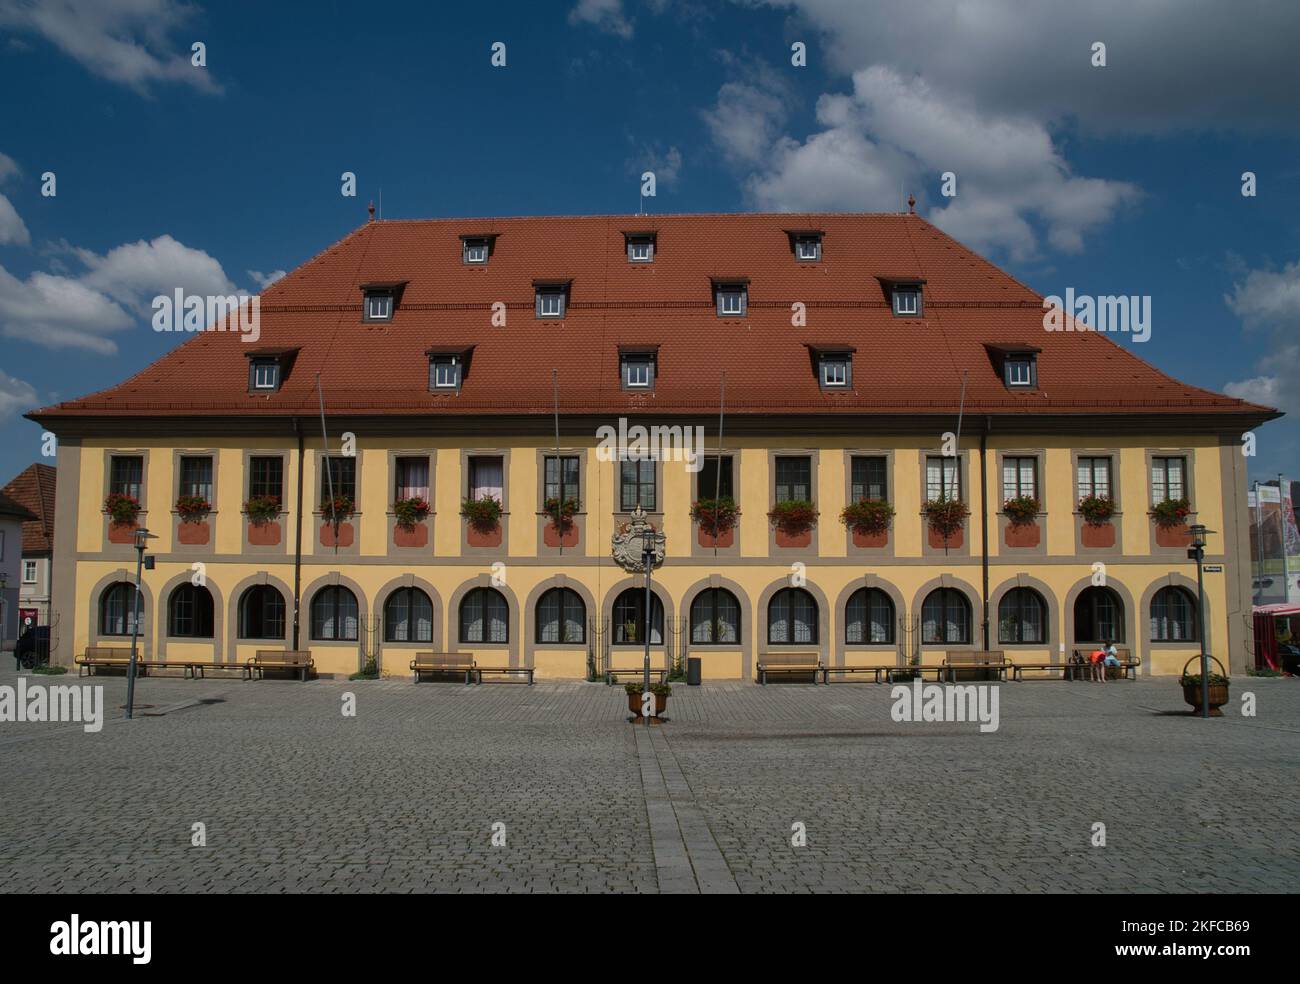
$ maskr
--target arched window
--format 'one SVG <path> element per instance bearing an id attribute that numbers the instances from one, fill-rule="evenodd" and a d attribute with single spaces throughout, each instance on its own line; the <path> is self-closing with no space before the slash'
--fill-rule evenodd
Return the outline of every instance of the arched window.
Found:
<path id="1" fill-rule="evenodd" d="M 576 591 L 566 588 L 553 588 L 544 592 L 537 602 L 536 611 L 536 638 L 538 643 L 556 643 L 581 644 L 585 642 L 585 630 L 586 612 L 584 603 Z"/>
<path id="2" fill-rule="evenodd" d="M 740 606 L 734 595 L 722 588 L 708 588 L 698 594 L 692 603 L 690 611 L 692 643 L 707 644 L 737 644 L 741 641 L 740 626 Z"/>
<path id="3" fill-rule="evenodd" d="M 963 593 L 953 588 L 939 588 L 929 594 L 922 605 L 922 642 L 926 644 L 968 644 L 971 638 L 971 610 L 969 602 Z"/>
<path id="4" fill-rule="evenodd" d="M 317 592 L 311 603 L 311 615 L 312 639 L 323 641 L 354 641 L 358 639 L 358 605 L 355 595 L 347 588 L 340 585 L 326 586 Z"/>
<path id="5" fill-rule="evenodd" d="M 1000 601 L 998 612 L 998 639 L 1000 643 L 1021 644 L 1043 644 L 1047 643 L 1046 622 L 1046 606 L 1041 596 L 1033 589 L 1021 587 L 1008 591 Z"/>
<path id="6" fill-rule="evenodd" d="M 105 590 L 101 596 L 100 607 L 100 634 L 107 636 L 129 636 L 133 634 L 135 611 L 135 585 L 127 582 L 118 582 Z M 141 629 L 144 622 L 143 599 L 141 599 Z"/>
<path id="7" fill-rule="evenodd" d="M 768 604 L 768 644 L 818 644 L 818 608 L 815 600 L 809 592 L 800 588 L 786 588 L 778 591 Z"/>
<path id="8" fill-rule="evenodd" d="M 845 643 L 850 645 L 887 644 L 894 642 L 894 605 L 886 592 L 876 588 L 861 588 L 853 593 L 846 604 L 845 619 Z"/>
<path id="9" fill-rule="evenodd" d="M 1167 586 L 1157 591 L 1152 600 L 1150 616 L 1151 641 L 1172 642 L 1194 641 L 1198 638 L 1195 602 L 1189 592 L 1179 587 Z"/>
<path id="10" fill-rule="evenodd" d="M 459 611 L 460 643 L 508 643 L 508 604 L 501 593 L 491 588 L 474 588 L 462 599 Z"/>
<path id="11" fill-rule="evenodd" d="M 1112 589 L 1098 586 L 1091 586 L 1083 591 L 1075 602 L 1074 611 L 1074 642 L 1082 643 L 1124 642 L 1124 615 L 1122 601 Z"/>
<path id="12" fill-rule="evenodd" d="M 169 635 L 173 637 L 213 638 L 214 606 L 211 594 L 207 588 L 186 582 L 180 585 L 172 591 L 168 602 L 169 624 Z"/>
<path id="13" fill-rule="evenodd" d="M 432 642 L 433 607 L 428 594 L 416 587 L 407 586 L 398 589 L 390 594 L 384 606 L 385 642 Z"/>
<path id="14" fill-rule="evenodd" d="M 280 592 L 270 584 L 258 584 L 247 589 L 241 598 L 239 610 L 239 637 L 247 639 L 272 639 L 283 640 L 285 636 L 285 601 Z"/>
<path id="15" fill-rule="evenodd" d="M 615 600 L 613 608 L 614 632 L 614 644 L 645 644 L 645 589 L 633 587 L 624 591 Z M 661 645 L 663 638 L 664 614 L 662 602 L 657 595 L 652 595 L 649 640 L 652 645 Z"/>

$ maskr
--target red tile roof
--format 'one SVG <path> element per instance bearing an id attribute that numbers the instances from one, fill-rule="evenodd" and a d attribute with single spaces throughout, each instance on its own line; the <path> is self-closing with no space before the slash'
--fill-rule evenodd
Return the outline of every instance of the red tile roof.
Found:
<path id="1" fill-rule="evenodd" d="M 378 221 L 367 223 L 263 292 L 259 347 L 300 349 L 280 392 L 249 394 L 247 344 L 230 332 L 201 332 L 122 385 L 28 415 L 55 428 L 73 417 L 207 415 L 296 415 L 316 412 L 315 375 L 320 372 L 330 413 L 429 415 L 550 414 L 553 368 L 558 369 L 562 413 L 695 413 L 716 411 L 722 370 L 731 414 L 956 413 L 966 376 L 965 411 L 983 414 L 1245 414 L 1267 419 L 1276 411 L 1177 382 L 1100 332 L 1045 332 L 1041 296 L 914 214 L 719 214 Z M 986 347 L 1021 346 L 1030 338 L 1040 350 L 1036 391 L 1008 392 Z M 856 347 L 854 385 L 848 392 L 822 391 L 808 365 L 808 345 Z M 619 346 L 649 340 L 660 346 L 654 392 L 629 392 L 619 387 Z M 472 363 L 459 393 L 429 393 L 427 351 L 474 347 Z M 362 322 L 362 284 L 406 282 L 392 322 Z M 741 318 L 717 318 L 710 281 L 739 278 L 749 282 L 748 315 Z M 547 280 L 573 282 L 563 320 L 534 318 L 534 283 Z M 895 318 L 883 282 L 924 282 L 922 318 Z M 824 231 L 822 261 L 797 262 L 785 230 L 798 227 Z M 654 230 L 657 244 L 652 264 L 627 262 L 624 231 Z M 462 235 L 497 236 L 487 265 L 462 263 Z M 806 327 L 791 327 L 791 305 L 806 304 Z M 506 327 L 490 323 L 495 302 L 507 304 Z"/>
<path id="2" fill-rule="evenodd" d="M 52 466 L 36 463 L 28 467 L 0 490 L 0 498 L 7 498 L 30 515 L 22 525 L 22 554 L 33 554 L 50 552 L 53 548 L 55 509 L 56 470 Z"/>

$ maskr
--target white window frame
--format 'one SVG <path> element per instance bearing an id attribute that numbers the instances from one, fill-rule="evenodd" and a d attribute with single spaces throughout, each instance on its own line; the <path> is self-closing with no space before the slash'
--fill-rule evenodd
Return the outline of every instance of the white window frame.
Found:
<path id="1" fill-rule="evenodd" d="M 736 289 L 732 288 L 718 288 L 718 312 L 721 317 L 741 317 L 745 315 L 747 304 L 747 290 L 743 288 Z M 735 304 L 733 309 L 729 302 L 734 300 Z"/>
<path id="2" fill-rule="evenodd" d="M 624 385 L 630 389 L 644 389 L 652 388 L 654 380 L 654 367 L 653 360 L 647 357 L 627 356 L 623 360 L 623 367 L 622 372 Z"/>
<path id="3" fill-rule="evenodd" d="M 366 303 L 367 321 L 390 321 L 393 313 L 393 295 L 389 293 L 375 292 L 366 295 Z M 381 305 L 382 313 L 376 313 L 376 304 Z"/>
<path id="4" fill-rule="evenodd" d="M 847 359 L 840 357 L 830 357 L 821 359 L 821 384 L 827 388 L 847 388 L 849 379 L 849 363 Z"/>
<path id="5" fill-rule="evenodd" d="M 1009 387 L 1033 387 L 1033 360 L 1029 358 L 1017 357 L 1008 359 L 1006 365 L 1006 382 Z"/>
<path id="6" fill-rule="evenodd" d="M 821 254 L 821 243 L 819 239 L 815 237 L 804 237 L 796 239 L 796 255 L 799 260 L 804 261 L 816 261 L 820 260 Z M 806 253 L 804 249 L 810 249 L 811 253 Z"/>
<path id="7" fill-rule="evenodd" d="M 432 369 L 432 381 L 434 389 L 458 389 L 461 381 L 461 363 L 457 356 L 435 356 L 431 357 Z M 450 370 L 450 381 L 442 381 L 442 370 Z"/>
<path id="8" fill-rule="evenodd" d="M 463 254 L 464 262 L 471 265 L 482 265 L 488 263 L 489 253 L 489 248 L 486 240 L 465 240 L 463 246 Z"/>
<path id="9" fill-rule="evenodd" d="M 279 382 L 279 363 L 270 359 L 264 361 L 255 361 L 253 368 L 253 389 L 258 390 L 274 390 L 278 388 Z"/>
<path id="10" fill-rule="evenodd" d="M 915 317 L 919 315 L 920 307 L 920 298 L 921 292 L 918 287 L 896 287 L 893 292 L 893 306 L 895 315 L 905 317 Z M 904 300 L 910 302 L 910 306 L 904 306 Z"/>
<path id="11" fill-rule="evenodd" d="M 23 559 L 22 564 L 22 584 L 37 584 L 39 575 L 37 561 L 30 559 Z M 30 578 L 28 575 L 30 570 Z"/>
<path id="12" fill-rule="evenodd" d="M 538 290 L 537 316 L 540 318 L 557 319 L 563 318 L 565 313 L 565 294 L 561 289 Z M 548 309 L 552 301 L 556 307 L 553 311 Z"/>
<path id="13" fill-rule="evenodd" d="M 653 262 L 654 246 L 654 241 L 647 237 L 629 239 L 628 252 L 629 262 L 638 263 L 648 263 Z"/>

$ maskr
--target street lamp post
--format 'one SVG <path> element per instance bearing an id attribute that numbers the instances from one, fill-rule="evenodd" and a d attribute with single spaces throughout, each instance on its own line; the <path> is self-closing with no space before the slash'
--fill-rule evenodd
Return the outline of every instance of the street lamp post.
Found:
<path id="1" fill-rule="evenodd" d="M 646 539 L 643 543 L 642 561 L 645 572 L 646 589 L 644 607 L 644 669 L 643 710 L 645 706 L 645 695 L 651 694 L 650 674 L 651 670 L 650 647 L 650 638 L 652 622 L 652 601 L 651 580 L 654 561 L 654 546 L 652 540 Z M 650 715 L 644 714 L 646 726 L 650 726 Z"/>
<path id="2" fill-rule="evenodd" d="M 1202 524 L 1194 524 L 1189 527 L 1192 541 L 1187 555 L 1196 561 L 1198 592 L 1197 619 L 1198 636 L 1200 643 L 1201 692 L 1202 717 L 1206 718 L 1210 717 L 1209 699 L 1209 659 L 1206 642 L 1204 613 L 1205 605 L 1203 581 L 1203 561 L 1206 543 L 1206 536 L 1210 531 Z"/>
<path id="3" fill-rule="evenodd" d="M 134 686 L 137 667 L 137 646 L 139 630 L 142 571 L 144 564 L 144 555 L 147 539 L 155 537 L 145 528 L 141 527 L 134 530 L 134 545 L 137 552 L 137 567 L 135 589 L 131 652 L 128 668 L 127 683 L 126 718 L 131 719 L 133 715 Z"/>

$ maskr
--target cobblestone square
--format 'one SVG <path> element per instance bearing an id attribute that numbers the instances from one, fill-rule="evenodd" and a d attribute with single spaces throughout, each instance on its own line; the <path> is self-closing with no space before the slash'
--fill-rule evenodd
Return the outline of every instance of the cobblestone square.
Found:
<path id="1" fill-rule="evenodd" d="M 975 723 L 903 723 L 892 720 L 890 687 L 868 684 L 673 687 L 668 722 L 650 729 L 628 725 L 624 691 L 599 684 L 411 684 L 409 680 L 296 682 L 147 678 L 137 682 L 137 719 L 121 721 L 124 679 L 28 676 L 29 685 L 103 684 L 106 722 L 96 735 L 75 724 L 0 723 L 0 880 L 6 892 L 1156 892 L 1295 892 L 1300 885 L 1299 791 L 1300 689 L 1293 680 L 1235 678 L 1223 720 L 1189 718 L 1175 680 L 1149 679 L 1102 684 L 1047 682 L 1001 684 L 999 730 L 982 735 Z M 1241 696 L 1255 694 L 1257 716 L 1241 716 Z M 356 717 L 342 715 L 344 694 L 356 694 Z M 205 824 L 206 846 L 190 844 L 195 823 Z M 0 686 L 17 684 L 12 665 L 0 672 Z M 1105 824 L 1105 847 L 1093 846 L 1095 824 Z M 801 823 L 807 845 L 791 845 Z"/>

